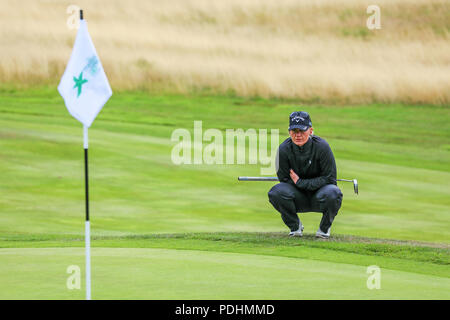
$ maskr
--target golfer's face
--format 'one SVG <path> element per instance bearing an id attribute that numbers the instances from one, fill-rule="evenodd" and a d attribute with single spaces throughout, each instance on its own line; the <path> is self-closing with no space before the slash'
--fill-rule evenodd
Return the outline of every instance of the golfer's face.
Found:
<path id="1" fill-rule="evenodd" d="M 292 140 L 294 144 L 295 144 L 298 146 L 302 146 L 307 142 L 310 135 L 312 131 L 312 128 L 310 128 L 305 131 L 302 131 L 298 129 L 290 130 L 289 133 Z"/>

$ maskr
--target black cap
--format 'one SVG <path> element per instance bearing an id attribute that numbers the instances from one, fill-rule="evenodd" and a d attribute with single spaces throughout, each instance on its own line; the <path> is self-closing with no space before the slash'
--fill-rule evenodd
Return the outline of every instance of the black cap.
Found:
<path id="1" fill-rule="evenodd" d="M 303 131 L 304 131 L 312 127 L 312 123 L 310 117 L 308 113 L 304 111 L 299 111 L 301 112 L 294 112 L 290 114 L 289 121 L 289 130 L 299 129 Z"/>

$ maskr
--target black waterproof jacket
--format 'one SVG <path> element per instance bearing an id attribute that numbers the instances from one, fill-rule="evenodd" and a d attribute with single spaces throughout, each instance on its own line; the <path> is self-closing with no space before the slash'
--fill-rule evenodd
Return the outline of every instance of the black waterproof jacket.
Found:
<path id="1" fill-rule="evenodd" d="M 332 184 L 336 185 L 336 165 L 334 156 L 328 143 L 322 138 L 312 135 L 309 139 L 307 143 L 301 147 L 294 144 L 289 136 L 278 148 L 278 154 L 279 160 L 277 170 L 277 175 L 280 182 L 286 182 L 294 185 L 301 190 L 314 191 L 328 184 Z M 290 176 L 290 169 L 293 169 L 295 173 L 300 177 L 295 185 Z"/>

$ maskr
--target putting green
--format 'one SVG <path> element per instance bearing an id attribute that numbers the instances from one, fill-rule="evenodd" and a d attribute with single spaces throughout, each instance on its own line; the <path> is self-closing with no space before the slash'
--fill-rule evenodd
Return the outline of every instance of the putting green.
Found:
<path id="1" fill-rule="evenodd" d="M 94 299 L 290 299 L 450 299 L 450 278 L 438 277 L 386 269 L 381 269 L 381 289 L 368 290 L 366 283 L 368 278 L 367 267 L 346 264 L 295 258 L 220 252 L 143 248 L 92 248 L 92 273 L 93 285 L 92 294 Z M 79 265 L 83 274 L 84 266 L 84 248 L 8 248 L 0 250 L 0 282 L 2 286 L 0 293 L 0 299 L 84 299 L 84 278 L 81 282 L 81 289 L 69 290 L 65 284 L 69 275 L 66 271 L 69 265 Z"/>

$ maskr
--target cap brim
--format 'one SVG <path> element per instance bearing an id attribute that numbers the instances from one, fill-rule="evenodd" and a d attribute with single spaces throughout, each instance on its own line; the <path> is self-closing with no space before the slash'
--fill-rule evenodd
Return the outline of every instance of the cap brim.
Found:
<path id="1" fill-rule="evenodd" d="M 300 129 L 301 131 L 305 131 L 310 128 L 309 126 L 299 125 L 293 125 L 289 127 L 289 130 Z"/>

